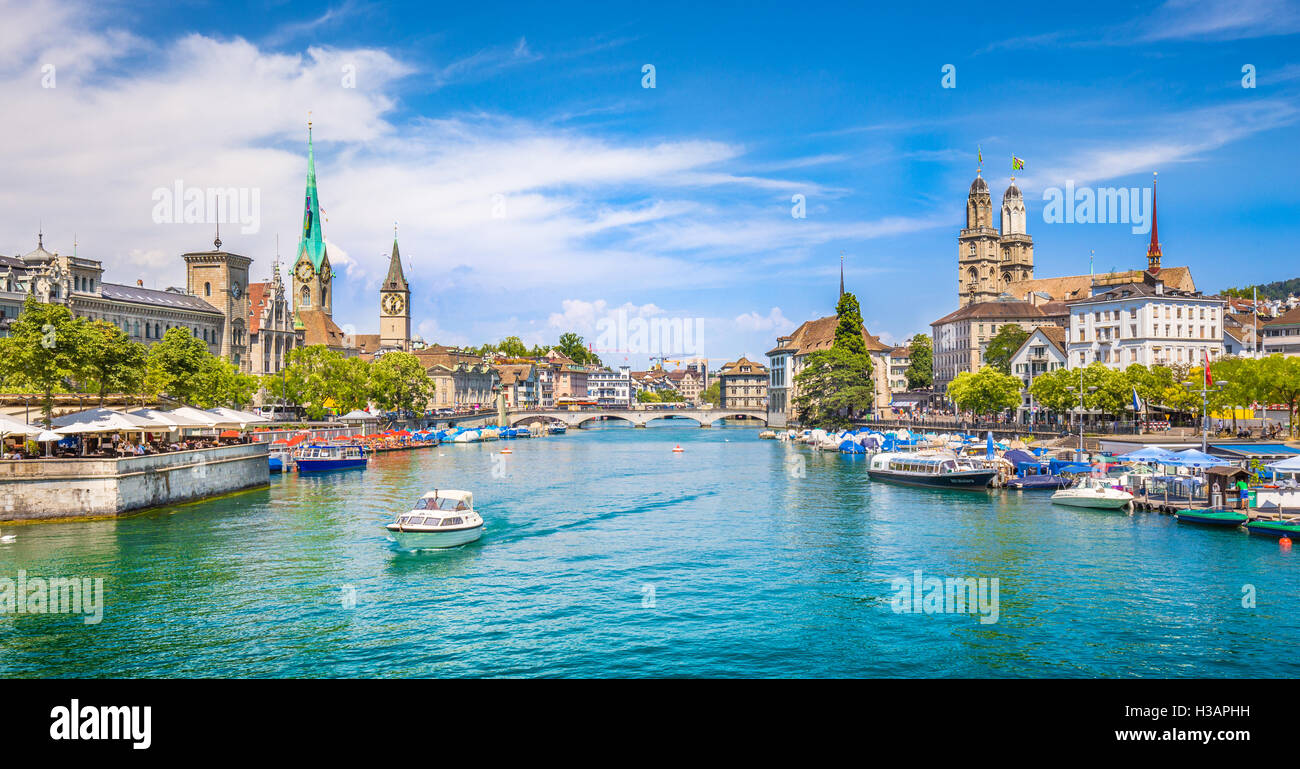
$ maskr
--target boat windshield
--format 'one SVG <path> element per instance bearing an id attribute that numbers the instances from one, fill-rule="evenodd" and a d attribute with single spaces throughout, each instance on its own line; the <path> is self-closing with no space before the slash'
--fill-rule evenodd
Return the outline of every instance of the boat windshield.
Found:
<path id="1" fill-rule="evenodd" d="M 414 509 L 419 510 L 452 511 L 461 511 L 469 509 L 463 500 L 459 500 L 447 498 L 431 497 L 428 497 L 418 500 Z"/>

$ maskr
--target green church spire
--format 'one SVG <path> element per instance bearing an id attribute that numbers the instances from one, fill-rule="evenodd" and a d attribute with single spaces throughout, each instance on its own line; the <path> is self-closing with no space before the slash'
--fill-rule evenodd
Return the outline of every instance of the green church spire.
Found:
<path id="1" fill-rule="evenodd" d="M 308 167 L 306 179 L 305 205 L 302 232 L 298 251 L 300 256 L 305 252 L 317 272 L 321 271 L 326 252 L 323 238 L 311 131 L 311 121 L 308 122 Z"/>

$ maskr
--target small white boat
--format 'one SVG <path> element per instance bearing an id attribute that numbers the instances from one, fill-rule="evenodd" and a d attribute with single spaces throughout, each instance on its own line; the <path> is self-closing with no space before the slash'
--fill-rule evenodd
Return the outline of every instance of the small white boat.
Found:
<path id="1" fill-rule="evenodd" d="M 427 493 L 418 500 L 410 511 L 399 515 L 397 520 L 384 527 L 403 549 L 437 549 L 454 547 L 478 540 L 481 536 L 484 523 L 482 518 L 473 508 L 473 497 L 471 492 L 458 490 L 436 489 Z"/>
<path id="2" fill-rule="evenodd" d="M 1069 506 L 1105 509 L 1118 509 L 1133 504 L 1134 498 L 1132 494 L 1112 485 L 1114 479 L 1102 477 L 1098 478 L 1082 476 L 1070 487 L 1052 493 L 1051 500 L 1054 504 Z"/>

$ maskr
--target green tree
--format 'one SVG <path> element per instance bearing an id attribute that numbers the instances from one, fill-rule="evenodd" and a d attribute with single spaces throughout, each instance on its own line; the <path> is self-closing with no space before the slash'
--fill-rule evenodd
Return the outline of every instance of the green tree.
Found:
<path id="1" fill-rule="evenodd" d="M 599 357 L 587 348 L 583 337 L 573 332 L 566 332 L 560 336 L 559 343 L 553 348 L 580 365 L 602 365 Z"/>
<path id="2" fill-rule="evenodd" d="M 973 412 L 978 415 L 995 415 L 1020 404 L 1022 382 L 1018 378 L 1001 372 L 990 366 L 984 366 L 978 373 L 962 372 L 948 384 L 947 395 L 960 410 Z"/>
<path id="3" fill-rule="evenodd" d="M 64 305 L 41 303 L 28 296 L 23 310 L 10 326 L 10 337 L 0 339 L 0 375 L 11 384 L 30 388 L 42 395 L 42 413 L 46 426 L 51 424 L 54 393 L 67 390 L 72 378 L 85 372 L 86 323 L 74 316 Z"/>
<path id="4" fill-rule="evenodd" d="M 407 352 L 387 352 L 370 366 L 371 398 L 382 408 L 388 410 L 423 411 L 434 394 L 434 383 L 417 357 Z"/>
<path id="5" fill-rule="evenodd" d="M 142 344 L 132 341 L 117 325 L 101 320 L 96 320 L 85 325 L 85 343 L 82 358 L 82 367 L 88 384 L 92 384 L 98 395 L 101 407 L 105 402 L 107 394 L 113 392 L 133 395 L 139 393 L 143 385 L 147 358 L 146 348 Z"/>
<path id="6" fill-rule="evenodd" d="M 720 387 L 720 381 L 715 379 L 703 392 L 701 397 L 704 402 L 716 405 L 719 405 L 721 400 Z"/>
<path id="7" fill-rule="evenodd" d="M 813 352 L 807 356 L 804 368 L 794 377 L 798 393 L 793 403 L 800 422 L 807 426 L 828 429 L 841 429 L 852 425 L 854 412 L 869 409 L 873 403 L 875 391 L 872 362 L 863 338 L 863 326 L 858 302 L 854 294 L 845 292 L 837 304 L 837 324 L 832 348 Z"/>
<path id="8" fill-rule="evenodd" d="M 641 403 L 655 403 L 662 402 L 658 394 L 649 390 L 640 390 L 637 394 L 637 401 Z"/>
<path id="9" fill-rule="evenodd" d="M 1017 324 L 1009 323 L 1003 325 L 995 335 L 989 341 L 984 352 L 984 360 L 985 364 L 1004 374 L 1011 374 L 1011 358 L 1029 337 L 1030 333 Z"/>
<path id="10" fill-rule="evenodd" d="M 499 343 L 496 347 L 497 351 L 511 358 L 522 358 L 527 356 L 528 350 L 526 346 L 518 336 L 508 336 Z"/>
<path id="11" fill-rule="evenodd" d="M 167 330 L 162 339 L 149 349 L 146 367 L 145 388 L 151 394 L 166 394 L 182 402 L 202 405 L 211 401 L 216 383 L 211 362 L 216 359 L 208 352 L 206 343 L 192 336 L 188 328 L 177 327 Z"/>
<path id="12" fill-rule="evenodd" d="M 349 401 L 354 398 L 357 386 L 355 368 L 345 363 L 343 355 L 322 345 L 313 345 L 294 349 L 291 353 L 282 378 L 278 377 L 264 379 L 269 389 L 274 389 L 289 401 L 301 407 L 309 419 L 316 420 L 322 419 L 328 412 L 326 402 L 332 398 L 339 403 L 339 396 Z M 362 393 L 368 389 L 368 383 L 362 386 Z M 340 392 L 341 387 L 348 392 Z"/>
<path id="13" fill-rule="evenodd" d="M 1258 361 L 1259 369 L 1259 378 L 1263 385 L 1259 388 L 1264 395 L 1263 402 L 1284 405 L 1288 409 L 1289 434 L 1295 436 L 1297 408 L 1300 404 L 1300 358 L 1273 354 Z"/>
<path id="14" fill-rule="evenodd" d="M 913 336 L 908 345 L 910 352 L 909 365 L 906 373 L 908 389 L 921 389 L 930 387 L 933 382 L 933 355 L 932 344 L 929 336 L 922 333 Z"/>

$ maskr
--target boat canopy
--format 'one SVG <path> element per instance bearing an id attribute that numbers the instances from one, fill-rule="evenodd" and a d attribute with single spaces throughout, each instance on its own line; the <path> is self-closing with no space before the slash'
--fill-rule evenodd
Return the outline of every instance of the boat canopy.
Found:
<path id="1" fill-rule="evenodd" d="M 422 496 L 415 509 L 424 510 L 460 510 L 473 508 L 473 494 L 467 491 L 446 489 L 435 489 Z M 450 502 L 450 507 L 444 506 Z"/>

